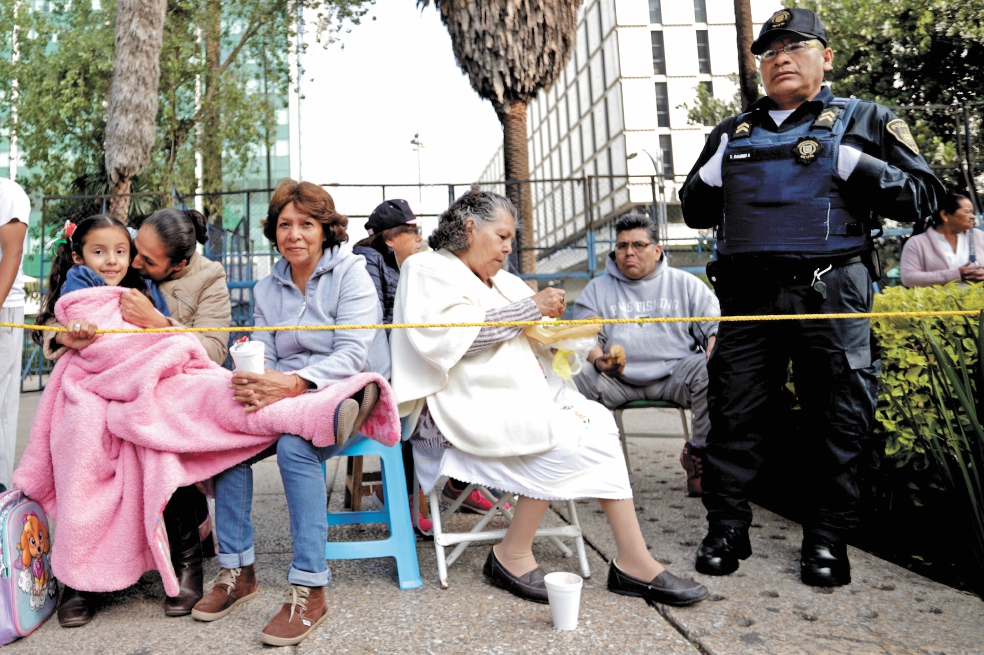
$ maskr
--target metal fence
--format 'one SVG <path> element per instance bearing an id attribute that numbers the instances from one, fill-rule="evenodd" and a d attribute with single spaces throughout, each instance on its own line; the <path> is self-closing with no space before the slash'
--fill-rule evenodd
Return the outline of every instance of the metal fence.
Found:
<path id="1" fill-rule="evenodd" d="M 425 235 L 435 227 L 439 216 L 453 200 L 474 187 L 508 195 L 521 206 L 524 194 L 530 194 L 535 246 L 524 250 L 517 241 L 508 266 L 521 277 L 567 290 L 569 300 L 573 302 L 590 279 L 604 272 L 605 258 L 613 249 L 615 220 L 630 212 L 651 216 L 659 226 L 662 243 L 671 265 L 701 276 L 716 247 L 712 232 L 690 230 L 683 222 L 679 203 L 667 203 L 660 176 L 606 176 L 518 182 L 429 184 L 323 185 L 332 195 L 338 211 L 349 218 L 349 232 L 353 242 L 366 233 L 362 225 L 374 207 L 386 198 L 402 197 L 411 202 Z M 219 207 L 218 215 L 210 217 L 205 256 L 223 264 L 227 273 L 234 327 L 253 324 L 252 286 L 268 274 L 279 255 L 261 233 L 272 189 L 253 189 L 210 194 L 132 194 L 130 222 L 138 225 L 147 214 L 161 207 Z M 48 244 L 57 237 L 66 219 L 76 221 L 90 214 L 108 210 L 111 196 L 59 196 L 44 198 L 37 243 Z M 897 283 L 897 267 L 902 244 L 910 230 L 888 230 L 877 241 L 887 284 Z M 51 367 L 27 336 L 21 385 L 40 388 Z M 40 249 L 42 298 L 52 254 Z M 536 269 L 524 268 L 522 253 L 532 249 Z"/>

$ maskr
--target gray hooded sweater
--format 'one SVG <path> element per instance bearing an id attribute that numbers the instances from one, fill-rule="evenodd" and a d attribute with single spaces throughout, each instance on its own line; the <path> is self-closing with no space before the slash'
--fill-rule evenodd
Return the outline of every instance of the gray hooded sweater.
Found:
<path id="1" fill-rule="evenodd" d="M 700 279 L 689 273 L 670 267 L 664 255 L 651 275 L 638 281 L 626 278 L 610 255 L 606 262 L 607 275 L 591 280 L 579 297 L 573 308 L 575 320 L 593 317 L 614 318 L 721 316 L 717 297 Z M 626 350 L 626 364 L 622 379 L 632 385 L 643 386 L 670 375 L 680 359 L 699 352 L 706 347 L 708 337 L 716 335 L 718 323 L 658 323 L 608 325 L 598 334 L 599 343 L 607 354 L 610 345 L 620 344 Z"/>
<path id="2" fill-rule="evenodd" d="M 270 275 L 258 281 L 254 288 L 254 321 L 256 326 L 338 325 L 379 324 L 382 312 L 372 280 L 366 270 L 365 259 L 335 246 L 324 252 L 303 293 L 292 281 L 289 262 L 285 259 L 279 259 L 273 267 Z M 274 332 L 253 332 L 251 337 L 265 345 L 265 366 L 283 372 L 294 372 L 320 389 L 366 370 L 378 373 L 389 379 L 390 359 L 385 332 L 371 329 L 327 331 L 299 331 L 286 329 Z"/>

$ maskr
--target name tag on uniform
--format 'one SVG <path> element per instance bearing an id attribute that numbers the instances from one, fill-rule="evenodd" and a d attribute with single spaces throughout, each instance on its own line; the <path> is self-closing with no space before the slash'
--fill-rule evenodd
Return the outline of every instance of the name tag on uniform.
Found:
<path id="1" fill-rule="evenodd" d="M 754 151 L 750 151 L 748 152 L 730 153 L 727 157 L 729 162 L 749 161 L 754 159 Z"/>

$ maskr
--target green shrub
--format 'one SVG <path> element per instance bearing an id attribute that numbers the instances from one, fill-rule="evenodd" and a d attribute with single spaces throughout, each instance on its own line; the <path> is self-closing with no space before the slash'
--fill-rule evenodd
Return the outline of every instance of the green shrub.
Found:
<path id="1" fill-rule="evenodd" d="M 929 347 L 924 327 L 936 338 L 943 349 L 956 362 L 962 356 L 969 370 L 978 368 L 979 360 L 976 319 L 956 318 L 915 319 L 911 318 L 883 318 L 872 320 L 872 328 L 882 351 L 882 378 L 876 414 L 876 434 L 884 443 L 884 456 L 899 466 L 925 470 L 933 461 L 928 449 L 929 445 L 921 435 L 945 435 L 947 419 L 967 422 L 957 406 L 941 407 L 935 401 L 929 366 Z M 953 310 L 984 310 L 984 290 L 981 285 L 961 286 L 955 282 L 943 286 L 907 288 L 892 287 L 875 296 L 874 312 Z M 970 379 L 975 398 L 977 394 L 977 379 Z"/>
<path id="2" fill-rule="evenodd" d="M 964 566 L 969 583 L 979 591 L 984 591 L 984 479 L 980 473 L 984 463 L 984 406 L 978 392 L 984 382 L 980 353 L 984 346 L 984 297 L 981 285 L 962 286 L 952 283 L 942 287 L 904 289 L 899 287 L 886 290 L 875 304 L 875 311 L 915 311 L 961 309 L 978 311 L 975 317 L 917 319 L 907 318 L 874 320 L 873 329 L 883 349 L 883 374 L 876 415 L 878 430 L 883 439 L 885 458 L 893 460 L 898 467 L 929 468 L 961 518 L 955 531 L 967 534 L 970 548 L 959 555 L 969 566 Z M 919 491 L 912 479 L 925 478 L 909 468 L 909 488 Z"/>

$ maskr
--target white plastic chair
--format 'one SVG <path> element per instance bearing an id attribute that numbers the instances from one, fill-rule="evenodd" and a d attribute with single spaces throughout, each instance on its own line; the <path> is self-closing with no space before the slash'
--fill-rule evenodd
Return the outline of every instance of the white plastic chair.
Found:
<path id="1" fill-rule="evenodd" d="M 497 499 L 484 486 L 471 484 L 459 495 L 457 500 L 442 513 L 440 509 L 440 492 L 446 479 L 442 477 L 428 495 L 440 584 L 442 588 L 448 588 L 448 569 L 472 542 L 501 540 L 507 534 L 505 529 L 483 530 L 499 512 L 511 521 L 513 516 L 511 509 L 503 508 L 506 503 L 515 504 L 515 495 L 508 493 Z M 591 573 L 586 554 L 582 532 L 573 500 L 567 500 L 568 510 L 572 522 L 568 525 L 552 528 L 538 528 L 534 538 L 546 538 L 560 550 L 565 558 L 575 554 L 559 538 L 573 538 L 583 577 L 589 578 Z M 445 532 L 443 526 L 473 491 L 477 490 L 495 505 L 469 532 Z M 419 531 L 419 483 L 415 480 L 413 520 Z M 449 555 L 445 555 L 445 548 L 455 546 Z"/>

